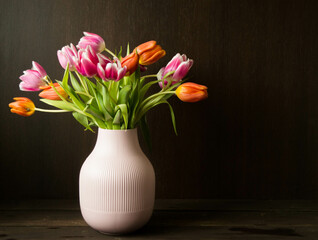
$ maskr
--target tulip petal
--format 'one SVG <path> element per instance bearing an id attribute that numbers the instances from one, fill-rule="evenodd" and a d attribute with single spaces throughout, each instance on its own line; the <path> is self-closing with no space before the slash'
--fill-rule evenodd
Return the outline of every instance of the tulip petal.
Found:
<path id="1" fill-rule="evenodd" d="M 182 61 L 182 58 L 180 54 L 178 53 L 177 53 L 166 66 L 166 69 L 165 74 L 171 71 L 176 70 L 178 66 L 179 66 Z"/>
<path id="2" fill-rule="evenodd" d="M 38 88 L 45 85 L 45 83 L 40 76 L 40 74 L 35 70 L 26 70 L 25 72 L 24 70 L 24 75 L 20 76 L 20 78 L 22 81 L 19 86 L 20 86 L 20 90 L 25 91 L 37 91 L 41 90 Z"/>
<path id="3" fill-rule="evenodd" d="M 105 72 L 101 64 L 99 63 L 98 62 L 97 68 L 97 72 L 100 78 L 103 78 L 101 79 L 106 80 L 105 76 Z"/>
<path id="4" fill-rule="evenodd" d="M 186 82 L 188 83 L 183 83 L 182 86 L 193 89 L 200 90 L 204 90 L 208 89 L 207 86 L 202 85 L 191 82 Z"/>
<path id="5" fill-rule="evenodd" d="M 105 68 L 107 64 L 107 63 L 111 63 L 111 60 L 107 57 L 100 53 L 97 54 L 98 61 L 101 65 L 104 69 Z"/>
<path id="6" fill-rule="evenodd" d="M 21 83 L 20 81 L 19 88 L 21 91 L 38 91 L 41 90 L 37 87 L 34 87 L 30 86 L 24 82 L 22 81 Z"/>
<path id="7" fill-rule="evenodd" d="M 46 72 L 41 65 L 34 61 L 32 61 L 32 70 L 36 70 L 40 75 L 43 79 L 45 76 L 47 76 L 47 73 Z"/>
<path id="8" fill-rule="evenodd" d="M 118 74 L 117 81 L 121 79 L 125 76 L 127 69 L 126 65 L 124 68 L 119 69 Z"/>
<path id="9" fill-rule="evenodd" d="M 165 67 L 162 67 L 157 74 L 157 79 L 159 80 L 163 80 L 161 79 L 165 76 L 163 74 L 165 70 Z"/>
<path id="10" fill-rule="evenodd" d="M 111 64 L 111 74 L 110 72 L 111 79 L 116 80 L 118 75 L 117 72 L 117 67 L 115 63 Z"/>
<path id="11" fill-rule="evenodd" d="M 132 53 L 125 57 L 121 59 L 121 64 L 124 68 L 126 66 L 127 68 L 126 75 L 130 75 L 135 72 L 138 66 L 139 56 L 134 52 L 132 52 Z"/>
<path id="12" fill-rule="evenodd" d="M 77 46 L 77 47 L 81 49 L 85 49 L 88 47 L 86 46 L 91 46 L 94 51 L 98 53 L 102 52 L 105 48 L 105 42 L 103 39 L 103 38 L 96 34 L 92 33 L 84 32 L 84 34 L 85 36 L 81 38 Z"/>
<path id="13" fill-rule="evenodd" d="M 112 63 L 108 63 L 106 66 L 105 71 L 105 75 L 106 79 L 108 79 L 109 81 L 111 74 Z"/>
<path id="14" fill-rule="evenodd" d="M 91 62 L 91 60 L 84 57 L 81 61 L 82 66 L 86 74 L 86 76 L 91 77 L 93 77 L 97 72 L 97 68 L 95 64 Z"/>
<path id="15" fill-rule="evenodd" d="M 61 100 L 61 98 L 59 96 L 56 92 L 57 90 L 62 97 L 66 98 L 68 96 L 66 92 L 65 93 L 64 89 L 57 83 L 52 84 L 54 85 L 55 91 L 52 86 L 47 86 L 49 87 L 45 89 L 38 95 L 41 97 L 46 99 L 55 100 Z"/>
<path id="16" fill-rule="evenodd" d="M 57 56 L 60 64 L 62 67 L 62 68 L 66 69 L 66 68 L 68 61 L 68 60 L 65 54 L 60 50 L 57 51 Z"/>
<path id="17" fill-rule="evenodd" d="M 147 42 L 146 42 L 142 44 L 141 44 L 136 48 L 138 55 L 142 55 L 145 52 L 153 49 L 156 45 L 156 41 L 152 40 Z"/>
<path id="18" fill-rule="evenodd" d="M 162 48 L 158 45 L 157 44 L 156 48 L 150 51 L 145 52 L 141 55 L 140 56 L 139 63 L 142 65 L 150 65 L 154 63 L 164 56 L 165 56 L 166 53 L 164 49 L 163 51 Z"/>
<path id="19" fill-rule="evenodd" d="M 188 62 L 184 62 L 180 64 L 174 73 L 172 77 L 176 80 L 179 81 L 184 78 L 187 74 L 190 68 L 189 67 L 190 63 L 187 61 Z"/>

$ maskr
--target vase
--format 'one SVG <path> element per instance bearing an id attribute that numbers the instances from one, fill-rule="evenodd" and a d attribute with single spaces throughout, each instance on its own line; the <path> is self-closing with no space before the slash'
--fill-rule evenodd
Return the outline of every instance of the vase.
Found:
<path id="1" fill-rule="evenodd" d="M 132 232 L 144 226 L 149 220 L 152 214 L 153 210 L 155 195 L 155 177 L 154 170 L 152 165 L 141 149 L 138 140 L 137 129 L 121 130 L 108 130 L 99 128 L 96 144 L 93 150 L 83 164 L 80 172 L 79 183 L 80 206 L 82 215 L 87 224 L 97 231 L 107 234 L 120 234 Z"/>

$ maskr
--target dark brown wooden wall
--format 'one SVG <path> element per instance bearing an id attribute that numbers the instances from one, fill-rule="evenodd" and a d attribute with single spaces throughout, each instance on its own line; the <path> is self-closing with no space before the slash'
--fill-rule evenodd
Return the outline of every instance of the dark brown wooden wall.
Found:
<path id="1" fill-rule="evenodd" d="M 109 49 L 114 49 L 129 42 L 132 47 L 154 38 L 167 51 L 167 55 L 157 63 L 149 68 L 149 73 L 155 73 L 178 52 L 185 53 L 195 61 L 190 73 L 191 81 L 209 86 L 209 100 L 195 104 L 187 104 L 173 98 L 171 102 L 175 110 L 179 136 L 174 135 L 167 107 L 162 105 L 148 114 L 154 148 L 152 153 L 144 148 L 155 168 L 157 181 L 156 198 L 240 198 L 303 199 L 318 198 L 318 1 L 237 0 L 196 1 L 181 0 L 159 1 L 152 0 L 136 1 L 70 0 L 0 0 L 0 105 L 1 117 L 0 132 L 1 136 L 0 155 L 0 199 L 21 198 L 78 198 L 78 176 L 81 165 L 94 146 L 96 135 L 83 131 L 82 126 L 76 123 L 69 114 L 37 114 L 27 119 L 10 113 L 7 105 L 14 96 L 25 96 L 34 100 L 38 106 L 46 107 L 37 100 L 37 94 L 18 91 L 19 78 L 23 70 L 30 68 L 32 59 L 39 62 L 52 78 L 61 79 L 63 73 L 56 56 L 56 51 L 70 42 L 76 44 L 84 30 L 102 35 Z"/>

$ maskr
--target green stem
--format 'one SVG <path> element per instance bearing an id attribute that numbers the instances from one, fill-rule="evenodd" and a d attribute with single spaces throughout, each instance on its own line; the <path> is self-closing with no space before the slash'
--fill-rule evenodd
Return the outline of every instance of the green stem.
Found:
<path id="1" fill-rule="evenodd" d="M 59 113 L 65 112 L 69 112 L 71 111 L 65 110 L 55 110 L 47 109 L 35 108 L 36 111 L 44 112 Z"/>
<path id="2" fill-rule="evenodd" d="M 170 94 L 175 94 L 175 91 L 163 91 L 165 92 L 160 92 L 152 95 L 147 98 L 141 103 L 140 108 L 144 106 L 142 105 L 144 105 L 149 101 L 154 98 L 161 95 Z"/>
<path id="3" fill-rule="evenodd" d="M 108 90 L 110 92 L 112 88 L 113 84 L 114 81 L 109 81 L 109 85 Z"/>
<path id="4" fill-rule="evenodd" d="M 151 75 L 146 75 L 141 78 L 144 78 L 157 77 L 157 75 L 155 74 Z"/>
<path id="5" fill-rule="evenodd" d="M 87 87 L 86 83 L 85 85 L 83 81 L 83 80 L 80 75 L 76 70 L 75 72 L 81 83 L 84 88 L 85 92 L 88 94 L 89 94 Z"/>
<path id="6" fill-rule="evenodd" d="M 117 57 L 112 51 L 111 51 L 105 47 L 105 51 L 107 52 L 114 57 L 118 58 Z"/>
<path id="7" fill-rule="evenodd" d="M 150 96 L 142 102 L 138 108 L 135 118 L 135 119 L 134 123 L 138 122 L 141 117 L 147 112 L 149 107 L 151 107 L 152 104 L 153 106 L 153 102 L 151 102 L 152 99 L 157 97 L 161 95 L 170 94 L 175 94 L 175 91 L 166 91 L 164 92 L 160 92 Z"/>

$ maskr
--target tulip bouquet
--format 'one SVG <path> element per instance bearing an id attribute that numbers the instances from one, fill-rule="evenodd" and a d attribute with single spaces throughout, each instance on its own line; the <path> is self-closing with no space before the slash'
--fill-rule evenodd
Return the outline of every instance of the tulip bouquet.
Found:
<path id="1" fill-rule="evenodd" d="M 72 44 L 57 51 L 57 55 L 61 66 L 65 69 L 64 75 L 61 81 L 57 80 L 53 82 L 41 65 L 33 61 L 31 69 L 24 71 L 24 74 L 20 77 L 21 81 L 19 86 L 21 91 L 41 91 L 39 95 L 41 101 L 59 109 L 38 109 L 30 99 L 23 97 L 14 98 L 15 102 L 10 103 L 11 112 L 24 116 L 31 116 L 35 111 L 56 113 L 65 112 L 71 112 L 74 118 L 86 128 L 92 131 L 93 126 L 105 129 L 131 129 L 139 125 L 146 136 L 148 129 L 146 119 L 146 113 L 151 109 L 159 104 L 166 103 L 169 107 L 175 132 L 175 119 L 172 107 L 167 100 L 174 95 L 184 102 L 196 102 L 207 97 L 207 87 L 193 83 L 183 83 L 183 79 L 193 64 L 193 60 L 189 59 L 184 55 L 176 54 L 169 63 L 154 75 L 140 75 L 147 70 L 147 66 L 154 63 L 167 53 L 154 41 L 146 42 L 138 46 L 130 52 L 128 44 L 126 56 L 122 57 L 122 49 L 116 54 L 106 48 L 104 40 L 97 34 L 85 32 L 76 47 Z M 157 83 L 160 87 L 158 92 L 149 96 L 147 94 L 148 88 Z M 146 81 L 150 78 L 155 78 L 156 80 Z M 109 57 L 101 53 L 105 51 Z"/>

